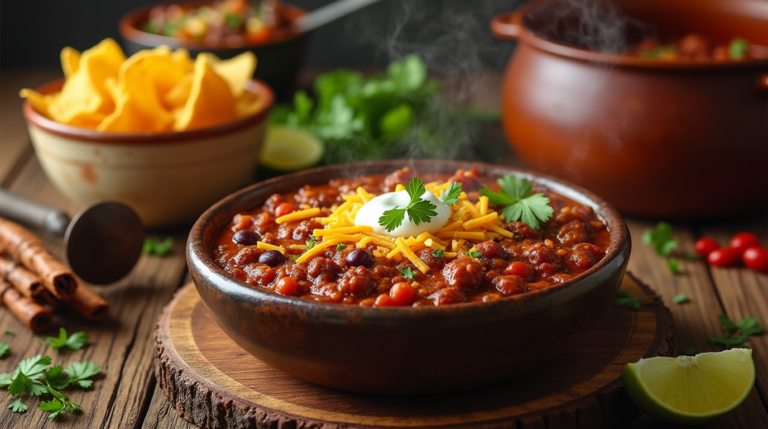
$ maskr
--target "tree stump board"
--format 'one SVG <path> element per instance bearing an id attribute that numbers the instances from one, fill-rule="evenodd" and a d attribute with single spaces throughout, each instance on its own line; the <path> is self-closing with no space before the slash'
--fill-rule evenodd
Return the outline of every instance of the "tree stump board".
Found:
<path id="1" fill-rule="evenodd" d="M 319 386 L 280 373 L 248 354 L 227 337 L 213 320 L 191 283 L 180 290 L 160 317 L 155 337 L 156 356 L 155 369 L 158 383 L 166 397 L 181 417 L 203 428 L 399 428 L 442 427 L 465 428 L 585 428 L 616 427 L 635 418 L 640 413 L 622 389 L 619 378 L 624 365 L 642 358 L 671 354 L 673 349 L 673 325 L 669 310 L 660 302 L 644 305 L 640 311 L 610 306 L 601 319 L 584 338 L 551 363 L 533 372 L 514 379 L 474 390 L 442 395 L 397 397 L 352 393 Z M 621 287 L 637 295 L 653 294 L 652 290 L 627 273 Z"/>

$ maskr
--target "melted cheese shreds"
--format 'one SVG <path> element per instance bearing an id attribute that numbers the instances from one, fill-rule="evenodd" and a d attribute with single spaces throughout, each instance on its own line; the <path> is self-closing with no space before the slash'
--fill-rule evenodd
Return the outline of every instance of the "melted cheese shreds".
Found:
<path id="1" fill-rule="evenodd" d="M 259 241 L 256 245 L 258 249 L 267 250 L 275 250 L 280 252 L 284 254 L 285 252 L 285 248 L 281 246 L 277 246 L 263 242 Z"/>
<path id="2" fill-rule="evenodd" d="M 308 250 L 297 259 L 296 262 L 300 263 L 308 261 L 311 257 L 320 253 L 324 251 L 326 248 L 337 245 L 340 242 L 336 240 L 331 240 L 321 243 L 315 244 L 315 246 Z"/>
<path id="3" fill-rule="evenodd" d="M 302 210 L 295 212 L 279 217 L 275 220 L 277 224 L 310 218 L 317 217 L 320 213 L 320 208 L 312 208 L 308 209 Z"/>
<path id="4" fill-rule="evenodd" d="M 468 221 L 463 224 L 463 227 L 466 231 L 494 221 L 498 217 L 498 213 L 494 211 L 492 213 L 482 216 L 476 218 Z"/>
<path id="5" fill-rule="evenodd" d="M 415 266 L 423 273 L 429 272 L 430 267 L 419 258 L 405 243 L 402 237 L 397 237 L 396 242 L 397 246 L 405 257 Z"/>
<path id="6" fill-rule="evenodd" d="M 351 226 L 353 227 L 348 227 L 325 229 L 314 229 L 313 234 L 317 237 L 328 236 L 332 236 L 338 234 L 352 234 L 356 233 L 369 232 L 373 230 L 373 228 L 369 226 Z"/>

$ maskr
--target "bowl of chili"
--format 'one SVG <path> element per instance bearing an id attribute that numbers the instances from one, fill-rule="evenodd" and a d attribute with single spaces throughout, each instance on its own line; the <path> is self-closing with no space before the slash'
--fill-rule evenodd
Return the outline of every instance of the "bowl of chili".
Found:
<path id="1" fill-rule="evenodd" d="M 455 161 L 409 161 L 395 160 L 328 166 L 296 173 L 261 182 L 226 197 L 203 214 L 192 229 L 187 246 L 187 260 L 195 286 L 219 327 L 247 352 L 284 373 L 321 385 L 352 391 L 385 394 L 425 394 L 469 389 L 514 377 L 549 362 L 585 334 L 612 301 L 625 271 L 631 249 L 631 237 L 619 213 L 593 193 L 558 179 L 501 166 Z M 436 190 L 448 183 L 459 182 L 463 188 L 451 215 L 467 228 L 443 227 L 433 235 L 394 239 L 399 256 L 378 233 L 359 226 L 340 230 L 333 222 L 343 222 L 344 207 L 370 204 L 375 193 L 399 189 L 415 175 L 423 179 L 426 189 Z M 519 221 L 499 220 L 501 207 L 481 199 L 492 191 L 501 194 L 493 180 L 513 177 L 530 181 L 529 194 L 547 196 L 553 215 L 536 229 Z M 405 299 L 398 290 L 405 284 L 412 289 Z M 474 225 L 493 217 L 479 233 Z M 488 214 L 472 213 L 469 205 Z M 488 191 L 479 191 L 484 184 L 490 184 Z M 355 252 L 368 254 L 361 261 Z"/>

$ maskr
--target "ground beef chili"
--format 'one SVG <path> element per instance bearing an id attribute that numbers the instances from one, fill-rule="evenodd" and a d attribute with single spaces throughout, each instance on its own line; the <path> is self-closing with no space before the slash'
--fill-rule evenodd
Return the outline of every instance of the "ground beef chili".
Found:
<path id="1" fill-rule="evenodd" d="M 383 256 L 374 256 L 375 244 L 370 243 L 363 248 L 356 248 L 354 244 L 330 247 L 306 262 L 296 264 L 295 260 L 304 250 L 287 248 L 293 245 L 302 245 L 313 238 L 313 229 L 322 229 L 323 225 L 311 218 L 277 225 L 275 218 L 295 210 L 320 207 L 320 216 L 327 215 L 332 206 L 343 203 L 342 195 L 352 192 L 359 186 L 377 194 L 394 190 L 397 184 L 406 184 L 413 176 L 412 172 L 401 170 L 388 176 L 378 175 L 333 180 L 327 185 L 303 187 L 294 193 L 270 196 L 260 209 L 236 215 L 215 240 L 214 253 L 217 263 L 230 274 L 255 288 L 317 301 L 367 306 L 429 306 L 493 300 L 550 287 L 580 274 L 602 259 L 609 244 L 609 233 L 590 208 L 541 187 L 534 186 L 534 192 L 543 192 L 550 200 L 555 214 L 537 230 L 521 222 L 509 222 L 502 226 L 515 237 L 475 243 L 473 256 L 461 254 L 452 259 L 436 256 L 429 247 L 415 253 L 431 269 L 423 274 L 407 259 L 397 260 Z M 453 175 L 422 175 L 424 181 L 461 181 L 470 201 L 477 201 L 480 184 L 494 184 L 496 178 L 482 177 L 475 171 L 460 171 Z M 256 240 L 286 248 L 284 257 L 274 250 L 263 250 L 254 245 Z M 401 271 L 408 268 L 416 274 L 412 279 L 406 278 Z M 488 209 L 501 210 L 491 205 Z"/>

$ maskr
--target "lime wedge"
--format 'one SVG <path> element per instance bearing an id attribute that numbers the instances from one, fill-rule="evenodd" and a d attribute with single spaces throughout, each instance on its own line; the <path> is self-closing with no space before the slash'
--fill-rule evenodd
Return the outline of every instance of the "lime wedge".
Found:
<path id="1" fill-rule="evenodd" d="M 268 129 L 259 163 L 271 169 L 283 172 L 294 171 L 314 166 L 319 162 L 323 155 L 324 150 L 323 145 L 318 139 L 311 134 L 299 129 L 280 126 L 272 126 Z"/>
<path id="2" fill-rule="evenodd" d="M 625 390 L 637 405 L 647 413 L 661 420 L 679 424 L 699 424 L 717 418 L 732 410 L 744 400 L 751 390 L 755 380 L 755 371 L 751 349 L 732 349 L 717 353 L 701 353 L 695 356 L 681 356 L 676 358 L 662 357 L 643 359 L 636 363 L 626 364 L 621 377 Z"/>

